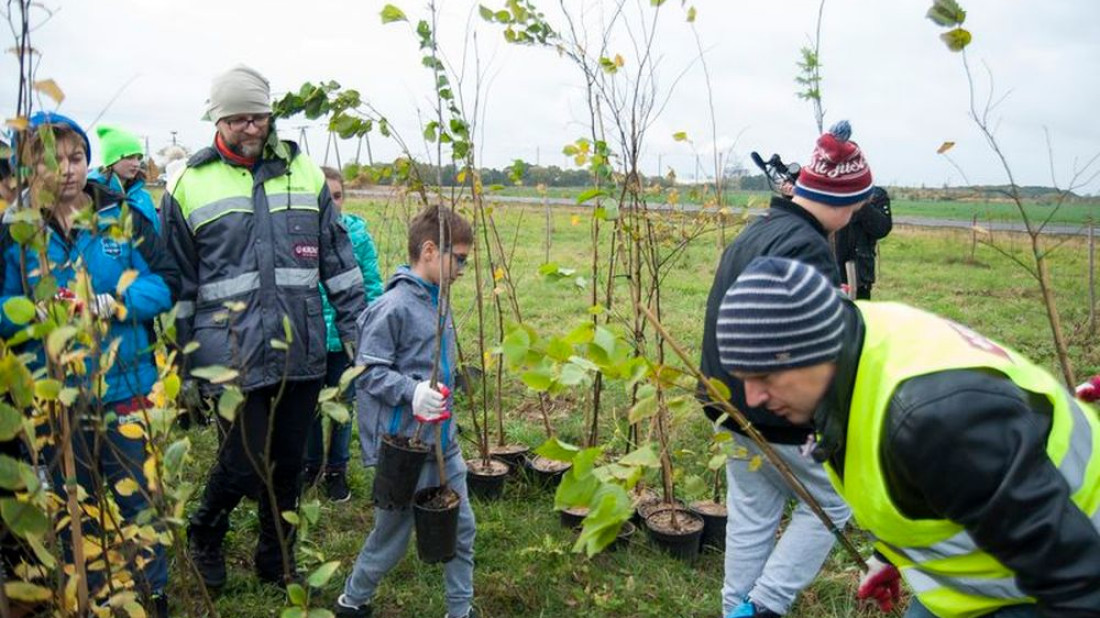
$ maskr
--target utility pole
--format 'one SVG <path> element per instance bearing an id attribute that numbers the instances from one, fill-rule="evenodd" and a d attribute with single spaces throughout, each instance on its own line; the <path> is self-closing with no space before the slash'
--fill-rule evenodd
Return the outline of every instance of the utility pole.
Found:
<path id="1" fill-rule="evenodd" d="M 307 155 L 311 154 L 309 148 L 306 129 L 307 129 L 307 125 L 300 125 L 296 127 L 299 131 L 298 136 L 298 141 Z"/>

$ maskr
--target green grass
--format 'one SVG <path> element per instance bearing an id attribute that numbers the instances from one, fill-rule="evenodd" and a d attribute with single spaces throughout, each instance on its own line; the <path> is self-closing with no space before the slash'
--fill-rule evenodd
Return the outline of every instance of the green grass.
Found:
<path id="1" fill-rule="evenodd" d="M 894 215 L 970 221 L 976 216 L 980 222 L 1012 222 L 1023 221 L 1016 204 L 1006 201 L 933 200 L 893 199 L 891 205 Z M 1056 209 L 1050 205 L 1027 201 L 1024 205 L 1030 219 L 1037 225 L 1048 219 L 1054 224 L 1081 225 L 1100 219 L 1100 201 L 1066 203 Z M 731 190 L 726 193 L 724 201 L 729 206 L 766 208 L 772 193 L 763 191 L 737 191 Z M 676 199 L 683 204 L 714 203 L 711 194 L 700 195 L 691 188 L 683 187 L 676 190 Z M 586 188 L 550 187 L 546 191 L 547 197 L 573 199 L 581 194 Z M 498 193 L 503 196 L 540 197 L 540 193 L 533 187 L 506 187 Z M 656 194 L 648 198 L 654 203 L 667 201 L 669 195 L 667 190 L 662 194 Z"/>
<path id="2" fill-rule="evenodd" d="M 550 492 L 511 482 L 501 502 L 473 504 L 478 521 L 475 580 L 477 604 L 485 617 L 718 617 L 723 564 L 721 555 L 707 554 L 691 565 L 661 555 L 639 534 L 626 551 L 588 558 L 570 552 L 574 534 L 559 526 Z M 900 227 L 881 244 L 881 279 L 875 290 L 876 300 L 898 300 L 924 307 L 961 322 L 1026 354 L 1050 370 L 1056 369 L 1049 331 L 1034 279 L 1001 253 L 979 244 L 971 262 L 969 233 L 958 231 L 925 231 Z M 561 333 L 585 318 L 590 293 L 568 281 L 549 282 L 535 274 L 544 257 L 544 218 L 539 208 L 496 207 L 504 243 L 516 247 L 512 267 L 525 320 L 540 331 Z M 352 501 L 342 505 L 323 504 L 323 516 L 305 544 L 329 560 L 340 560 L 343 568 L 322 591 L 320 604 L 331 607 L 371 525 L 370 474 L 358 464 L 353 440 Z M 721 247 L 714 232 L 696 239 L 676 262 L 664 288 L 665 325 L 696 356 L 705 302 Z M 1088 313 L 1086 244 L 1074 238 L 1051 254 L 1051 269 L 1073 360 L 1082 377 L 1100 368 L 1100 356 L 1084 328 Z M 255 585 L 251 572 L 251 551 L 257 535 L 254 507 L 246 504 L 236 512 L 229 541 L 230 585 L 217 602 L 221 615 L 246 618 L 278 615 L 282 600 L 276 592 Z M 413 550 L 384 582 L 376 599 L 376 616 L 443 616 L 442 568 L 420 564 Z M 818 580 L 802 595 L 791 617 L 877 616 L 877 610 L 854 606 L 855 566 L 836 549 Z M 404 221 L 413 209 L 397 203 L 351 202 L 348 208 L 367 218 L 378 247 L 384 276 L 405 260 Z M 559 209 L 554 211 L 551 259 L 587 276 L 590 253 L 588 218 L 581 209 Z M 674 441 L 676 462 L 681 475 L 703 471 L 709 426 L 701 414 L 676 419 Z M 509 437 L 536 446 L 543 438 L 534 399 L 510 378 L 505 410 Z M 588 399 L 587 390 L 570 393 L 553 402 L 553 420 L 564 439 L 579 441 Z M 464 352 L 476 359 L 473 273 L 469 271 L 456 287 L 455 304 Z M 200 483 L 217 446 L 211 428 L 191 431 L 197 446 L 191 477 Z M 614 442 L 621 441 L 625 396 L 621 388 L 610 391 L 602 432 Z M 1023 256 L 1023 238 L 1000 236 L 996 241 L 1004 250 Z M 175 583 L 177 603 L 195 607 L 195 598 L 183 583 Z M 471 431 L 470 410 L 458 410 L 458 421 Z M 320 558 L 302 557 L 303 566 L 315 566 Z M 669 234 L 677 231 L 675 220 L 667 220 Z"/>

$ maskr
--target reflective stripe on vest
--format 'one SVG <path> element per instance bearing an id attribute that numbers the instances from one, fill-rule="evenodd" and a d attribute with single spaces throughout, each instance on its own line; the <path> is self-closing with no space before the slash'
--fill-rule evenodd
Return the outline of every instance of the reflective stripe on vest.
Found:
<path id="1" fill-rule="evenodd" d="M 354 288 L 363 286 L 364 282 L 361 270 L 357 266 L 353 268 L 325 280 L 325 286 L 330 293 L 335 293 Z"/>
<path id="2" fill-rule="evenodd" d="M 319 211 L 318 200 L 318 195 L 315 193 L 289 193 L 277 191 L 273 193 L 268 193 L 268 202 L 269 212 L 274 212 L 289 209 L 301 209 Z"/>
<path id="3" fill-rule="evenodd" d="M 1052 421 L 1045 451 L 1070 486 L 1072 501 L 1100 528 L 1100 423 L 1092 409 L 1079 404 L 1055 378 L 1011 350 L 989 340 L 963 326 L 902 304 L 861 302 L 857 304 L 867 326 L 851 403 L 843 482 L 829 469 L 834 484 L 851 507 L 858 523 L 877 537 L 877 547 L 900 569 L 927 609 L 944 618 L 977 616 L 1003 607 L 1032 601 L 1017 588 L 1013 572 L 977 546 L 960 524 L 945 520 L 911 520 L 902 515 L 890 498 L 880 460 L 883 428 L 890 399 L 899 384 L 912 377 L 951 369 L 988 368 L 1004 375 L 1025 391 L 1043 396 L 1052 404 Z"/>
<path id="4" fill-rule="evenodd" d="M 204 302 L 212 302 L 234 297 L 256 290 L 260 288 L 260 276 L 258 271 L 251 271 L 237 276 L 201 285 L 198 291 L 199 299 Z M 317 286 L 319 281 L 318 271 L 314 268 L 275 268 L 275 282 L 278 287 L 306 287 L 313 288 Z"/>

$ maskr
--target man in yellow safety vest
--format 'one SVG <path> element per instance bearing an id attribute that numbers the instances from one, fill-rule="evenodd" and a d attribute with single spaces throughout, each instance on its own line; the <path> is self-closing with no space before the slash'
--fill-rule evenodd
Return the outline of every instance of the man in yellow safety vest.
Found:
<path id="1" fill-rule="evenodd" d="M 722 368 L 744 382 L 747 403 L 814 430 L 816 441 L 806 454 L 825 463 L 837 492 L 850 504 L 857 523 L 875 537 L 875 553 L 857 595 L 874 600 L 887 612 L 898 599 L 898 579 L 903 578 L 914 593 L 906 618 L 941 618 L 1053 616 L 1066 617 L 1100 616 L 1100 422 L 1094 409 L 1081 403 L 1051 375 L 1013 351 L 951 321 L 899 303 L 849 302 L 815 269 L 796 261 L 770 257 L 754 259 L 727 291 L 720 307 L 717 336 Z"/>

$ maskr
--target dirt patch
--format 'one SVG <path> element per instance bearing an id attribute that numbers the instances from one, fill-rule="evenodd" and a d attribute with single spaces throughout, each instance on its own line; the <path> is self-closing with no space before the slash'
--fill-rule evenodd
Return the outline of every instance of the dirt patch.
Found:
<path id="1" fill-rule="evenodd" d="M 448 510 L 457 506 L 460 501 L 459 495 L 448 487 L 436 487 L 426 490 L 418 496 L 417 503 L 421 508 L 432 510 Z"/>
<path id="2" fill-rule="evenodd" d="M 504 462 L 494 459 L 485 460 L 479 458 L 471 460 L 468 464 L 469 471 L 477 475 L 491 477 L 507 475 L 511 468 Z"/>
<path id="3" fill-rule="evenodd" d="M 668 508 L 654 512 L 646 518 L 646 524 L 654 531 L 668 535 L 685 535 L 695 533 L 703 529 L 704 523 L 701 518 L 685 510 L 679 509 Z"/>

